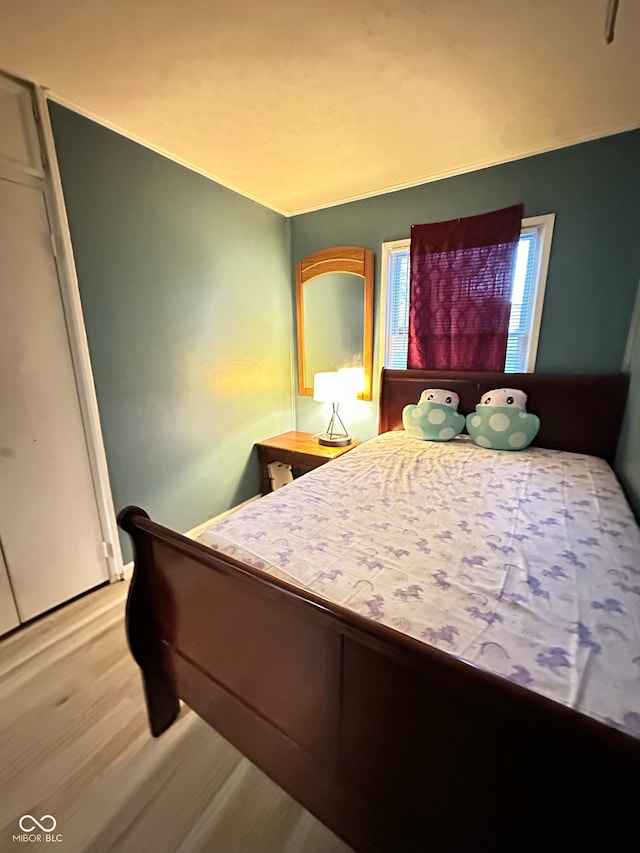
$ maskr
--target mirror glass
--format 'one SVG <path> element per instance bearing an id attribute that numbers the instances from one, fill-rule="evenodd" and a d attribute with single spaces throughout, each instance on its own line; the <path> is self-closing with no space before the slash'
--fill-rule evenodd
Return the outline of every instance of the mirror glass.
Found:
<path id="1" fill-rule="evenodd" d="M 357 247 L 337 247 L 320 251 L 303 259 L 296 267 L 296 290 L 298 353 L 298 390 L 301 395 L 312 395 L 314 375 L 320 372 L 335 371 L 342 368 L 364 368 L 364 391 L 358 395 L 362 399 L 371 399 L 372 345 L 373 323 L 373 252 Z"/>
<path id="2" fill-rule="evenodd" d="M 313 387 L 314 373 L 337 370 L 343 367 L 363 367 L 364 329 L 364 277 L 351 273 L 332 272 L 318 276 L 306 283 L 303 290 L 304 310 L 305 370 L 304 381 L 305 387 Z"/>

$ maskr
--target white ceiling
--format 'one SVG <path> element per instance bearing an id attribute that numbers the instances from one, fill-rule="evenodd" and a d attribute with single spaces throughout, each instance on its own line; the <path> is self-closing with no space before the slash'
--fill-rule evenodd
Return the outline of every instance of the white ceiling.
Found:
<path id="1" fill-rule="evenodd" d="M 620 0 L 615 42 L 607 46 L 604 37 L 606 0 L 270 0 L 0 0 L 0 68 L 50 88 L 60 99 L 280 211 L 292 213 L 413 184 L 640 126 L 640 1 Z"/>

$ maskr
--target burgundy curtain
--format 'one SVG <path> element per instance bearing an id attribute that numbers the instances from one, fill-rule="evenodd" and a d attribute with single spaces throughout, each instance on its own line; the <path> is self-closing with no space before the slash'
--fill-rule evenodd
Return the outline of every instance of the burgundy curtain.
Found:
<path id="1" fill-rule="evenodd" d="M 425 369 L 502 371 L 504 367 L 511 303 L 512 274 L 520 235 L 523 204 L 481 215 L 443 222 L 411 226 L 411 256 L 408 355 L 408 367 Z"/>

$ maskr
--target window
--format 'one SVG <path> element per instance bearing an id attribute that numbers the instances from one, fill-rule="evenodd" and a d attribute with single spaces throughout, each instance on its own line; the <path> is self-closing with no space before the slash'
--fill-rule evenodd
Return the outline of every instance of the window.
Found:
<path id="1" fill-rule="evenodd" d="M 543 216 L 523 219 L 514 272 L 505 367 L 505 372 L 530 372 L 534 370 L 554 218 L 554 213 Z M 384 367 L 406 370 L 407 362 L 409 303 L 410 241 L 406 239 L 383 244 L 382 287 L 382 320 L 380 352 L 384 354 Z"/>

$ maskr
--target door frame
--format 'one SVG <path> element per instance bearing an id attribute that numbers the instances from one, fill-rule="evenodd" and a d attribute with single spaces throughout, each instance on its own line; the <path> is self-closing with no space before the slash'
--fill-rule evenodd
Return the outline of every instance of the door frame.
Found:
<path id="1" fill-rule="evenodd" d="M 70 232 L 52 128 L 47 105 L 47 89 L 20 79 L 31 91 L 40 136 L 41 150 L 45 159 L 44 191 L 68 336 L 95 495 L 109 577 L 112 582 L 124 578 L 123 561 L 112 494 L 93 374 Z"/>

